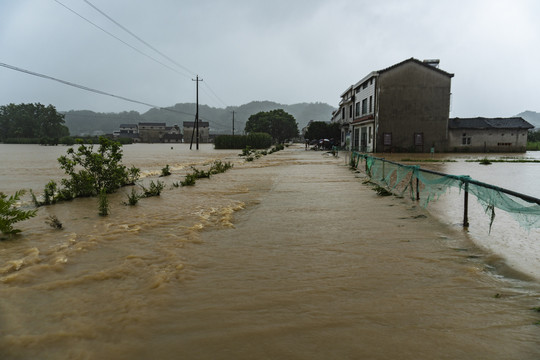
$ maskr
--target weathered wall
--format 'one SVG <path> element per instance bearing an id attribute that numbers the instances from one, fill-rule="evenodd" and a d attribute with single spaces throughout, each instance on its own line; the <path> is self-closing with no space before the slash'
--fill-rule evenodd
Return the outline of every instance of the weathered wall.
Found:
<path id="1" fill-rule="evenodd" d="M 527 141 L 527 130 L 511 129 L 451 129 L 449 132 L 449 151 L 460 152 L 525 152 Z M 463 138 L 470 138 L 470 144 L 463 144 Z"/>
<path id="2" fill-rule="evenodd" d="M 436 151 L 443 151 L 447 149 L 447 140 L 450 99 L 450 90 L 451 78 L 444 74 L 416 63 L 410 62 L 384 72 L 379 76 L 377 83 L 378 92 L 376 112 L 378 108 L 378 129 L 376 143 L 376 152 L 390 151 L 429 152 L 434 144 Z M 383 146 L 383 133 L 392 133 L 392 147 Z M 423 146 L 415 146 L 414 133 L 423 133 Z"/>

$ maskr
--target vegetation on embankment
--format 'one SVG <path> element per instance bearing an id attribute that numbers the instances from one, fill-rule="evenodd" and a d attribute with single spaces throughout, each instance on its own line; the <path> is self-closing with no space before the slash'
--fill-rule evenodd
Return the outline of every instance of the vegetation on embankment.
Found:
<path id="1" fill-rule="evenodd" d="M 216 149 L 243 149 L 249 147 L 255 149 L 262 149 L 269 148 L 272 144 L 272 138 L 269 134 L 265 133 L 251 133 L 247 135 L 222 135 L 215 138 L 214 144 Z"/>

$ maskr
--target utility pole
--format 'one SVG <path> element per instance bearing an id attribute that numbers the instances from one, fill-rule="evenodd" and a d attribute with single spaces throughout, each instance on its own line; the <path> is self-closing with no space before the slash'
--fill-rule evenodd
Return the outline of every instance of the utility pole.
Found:
<path id="1" fill-rule="evenodd" d="M 196 79 L 192 79 L 192 81 L 196 81 L 196 111 L 194 127 L 192 134 L 190 146 L 190 151 L 192 148 L 193 142 L 193 138 L 196 131 L 196 149 L 199 150 L 199 111 L 198 90 L 198 85 L 200 81 L 203 81 L 203 79 L 199 79 L 198 75 L 197 74 Z"/>
<path id="2" fill-rule="evenodd" d="M 233 114 L 232 119 L 232 135 L 234 136 L 235 127 L 234 124 L 234 119 L 235 121 L 234 117 L 235 111 L 232 111 L 232 116 Z"/>

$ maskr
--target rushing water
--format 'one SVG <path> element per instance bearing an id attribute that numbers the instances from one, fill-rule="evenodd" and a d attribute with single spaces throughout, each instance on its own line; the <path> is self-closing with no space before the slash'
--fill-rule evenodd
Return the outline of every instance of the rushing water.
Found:
<path id="1" fill-rule="evenodd" d="M 168 163 L 174 175 L 162 179 L 167 187 L 160 197 L 142 199 L 136 207 L 123 206 L 128 188 L 110 196 L 111 215 L 99 218 L 96 199 L 82 199 L 40 208 L 37 217 L 16 225 L 24 231 L 14 239 L 0 242 L 0 359 L 277 359 L 363 359 L 537 359 L 540 355 L 540 315 L 530 308 L 540 306 L 538 281 L 508 276 L 493 268 L 492 254 L 474 246 L 473 235 L 439 219 L 409 200 L 392 197 L 380 198 L 349 171 L 341 159 L 295 147 L 246 163 L 233 151 L 216 151 L 206 144 L 198 151 L 189 151 L 187 145 L 139 145 L 124 146 L 124 163 L 142 168 L 145 182 L 156 179 L 162 168 Z M 49 180 L 63 177 L 56 160 L 67 148 L 0 144 L 0 191 L 11 193 L 21 188 L 31 188 L 38 193 Z M 234 162 L 234 168 L 188 188 L 171 187 L 193 166 L 201 168 L 215 159 Z M 44 223 L 49 215 L 56 215 L 65 227 L 56 231 Z"/>

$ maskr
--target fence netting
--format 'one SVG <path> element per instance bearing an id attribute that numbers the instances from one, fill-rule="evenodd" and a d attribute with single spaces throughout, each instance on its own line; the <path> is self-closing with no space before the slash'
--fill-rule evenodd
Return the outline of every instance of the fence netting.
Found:
<path id="1" fill-rule="evenodd" d="M 492 224 L 495 217 L 495 209 L 499 209 L 508 213 L 518 221 L 521 226 L 527 229 L 540 228 L 540 199 L 535 198 L 472 179 L 466 175 L 455 175 L 439 173 L 423 169 L 419 166 L 402 164 L 356 152 L 352 152 L 350 160 L 351 167 L 362 170 L 369 176 L 371 182 L 388 190 L 397 195 L 402 196 L 408 195 L 413 199 L 419 200 L 423 206 L 427 207 L 430 202 L 436 200 L 452 188 L 457 188 L 460 192 L 465 191 L 475 196 L 490 218 Z"/>

